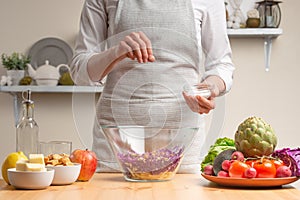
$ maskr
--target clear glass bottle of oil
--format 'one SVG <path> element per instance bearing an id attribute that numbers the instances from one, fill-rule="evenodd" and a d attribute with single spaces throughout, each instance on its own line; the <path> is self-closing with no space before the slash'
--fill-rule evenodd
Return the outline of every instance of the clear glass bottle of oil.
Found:
<path id="1" fill-rule="evenodd" d="M 29 90 L 27 91 L 22 93 L 23 101 L 22 100 L 23 112 L 22 117 L 16 128 L 16 150 L 18 151 L 22 151 L 27 157 L 30 154 L 34 153 L 38 153 L 39 133 L 39 128 L 35 120 L 34 119 L 34 103 L 31 99 L 31 91 Z"/>

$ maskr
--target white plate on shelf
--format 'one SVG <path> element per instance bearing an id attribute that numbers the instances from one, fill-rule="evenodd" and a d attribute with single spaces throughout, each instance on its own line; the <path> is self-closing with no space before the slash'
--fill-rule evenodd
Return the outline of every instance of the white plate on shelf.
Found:
<path id="1" fill-rule="evenodd" d="M 73 55 L 73 51 L 71 47 L 64 41 L 58 38 L 50 37 L 48 38 L 44 38 L 40 40 L 33 44 L 33 45 L 30 49 L 28 54 L 31 58 L 31 65 L 35 68 L 45 64 L 45 61 L 48 60 L 50 65 L 56 66 L 60 64 L 68 64 L 71 60 Z"/>

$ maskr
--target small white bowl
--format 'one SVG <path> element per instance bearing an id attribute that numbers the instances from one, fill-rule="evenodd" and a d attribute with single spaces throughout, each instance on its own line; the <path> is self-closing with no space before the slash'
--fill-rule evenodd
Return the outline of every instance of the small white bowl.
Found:
<path id="1" fill-rule="evenodd" d="M 54 170 L 52 169 L 47 169 L 47 171 L 34 171 L 36 172 L 28 171 L 17 171 L 16 168 L 12 168 L 8 169 L 8 179 L 11 185 L 18 189 L 44 189 L 51 185 L 52 181 L 54 177 Z"/>
<path id="2" fill-rule="evenodd" d="M 206 85 L 197 85 L 199 84 L 190 85 L 186 84 L 185 86 L 184 84 L 183 90 L 190 96 L 201 96 L 207 98 L 211 96 L 211 90 L 212 88 L 210 86 Z"/>
<path id="3" fill-rule="evenodd" d="M 81 165 L 82 164 L 76 163 L 72 163 L 75 165 L 71 166 L 46 166 L 47 169 L 54 169 L 55 173 L 54 172 L 54 177 L 52 182 L 51 185 L 65 185 L 74 183 L 77 179 L 80 173 Z"/>
<path id="4" fill-rule="evenodd" d="M 58 79 L 36 79 L 36 81 L 37 85 L 42 86 L 56 86 L 58 83 Z"/>

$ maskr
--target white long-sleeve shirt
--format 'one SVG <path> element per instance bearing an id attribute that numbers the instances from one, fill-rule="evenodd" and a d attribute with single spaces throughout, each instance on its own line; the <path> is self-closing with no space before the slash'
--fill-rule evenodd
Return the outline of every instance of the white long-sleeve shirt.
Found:
<path id="1" fill-rule="evenodd" d="M 205 72 L 202 78 L 204 79 L 208 76 L 213 75 L 217 75 L 224 81 L 226 88 L 226 93 L 231 89 L 232 83 L 234 67 L 231 58 L 231 49 L 226 30 L 225 12 L 224 1 L 222 0 L 191 0 L 193 6 L 198 43 L 202 48 L 205 58 L 204 66 L 205 68 Z M 109 26 L 114 20 L 115 13 L 118 0 L 86 0 L 82 12 L 80 27 L 80 30 L 76 41 L 75 54 L 71 63 L 72 71 L 72 76 L 77 85 L 91 85 L 95 83 L 90 78 L 87 71 L 87 64 L 90 57 L 98 53 L 102 56 L 101 68 L 103 72 L 110 63 L 117 58 L 113 49 L 101 49 L 101 52 L 95 51 L 95 47 L 112 35 L 109 31 Z"/>

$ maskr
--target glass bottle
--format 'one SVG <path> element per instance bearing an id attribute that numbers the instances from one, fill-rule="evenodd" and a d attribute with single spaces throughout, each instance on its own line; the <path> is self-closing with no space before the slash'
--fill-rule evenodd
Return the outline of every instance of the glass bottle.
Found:
<path id="1" fill-rule="evenodd" d="M 27 92 L 27 95 L 24 91 L 22 94 L 23 99 L 22 103 L 23 109 L 23 114 L 21 119 L 17 126 L 16 131 L 16 150 L 18 151 L 22 151 L 27 157 L 30 154 L 34 153 L 38 153 L 39 128 L 35 120 L 34 119 L 34 103 L 31 99 L 31 92 L 29 89 Z M 26 97 L 24 97 L 24 94 L 26 94 Z"/>

